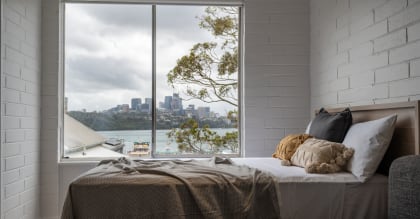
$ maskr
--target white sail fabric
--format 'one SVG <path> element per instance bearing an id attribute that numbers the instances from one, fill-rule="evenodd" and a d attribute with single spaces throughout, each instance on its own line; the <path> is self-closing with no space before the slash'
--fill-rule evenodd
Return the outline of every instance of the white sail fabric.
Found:
<path id="1" fill-rule="evenodd" d="M 73 118 L 66 114 L 64 116 L 64 144 L 66 149 L 70 151 L 80 149 L 101 145 L 106 141 L 106 138 Z"/>

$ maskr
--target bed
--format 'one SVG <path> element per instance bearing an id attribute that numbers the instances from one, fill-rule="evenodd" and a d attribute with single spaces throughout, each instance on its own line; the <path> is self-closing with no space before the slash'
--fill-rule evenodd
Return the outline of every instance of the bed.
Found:
<path id="1" fill-rule="evenodd" d="M 200 167 L 205 168 L 198 171 L 193 169 L 183 173 L 175 173 L 163 171 L 164 175 L 150 176 L 143 178 L 136 176 L 129 178 L 119 177 L 115 178 L 115 174 L 121 177 L 121 170 L 128 170 L 129 176 L 132 163 L 129 162 L 114 170 L 114 164 L 122 165 L 115 161 L 106 161 L 108 174 L 97 169 L 76 179 L 70 186 L 63 209 L 62 218 L 335 218 L 387 218 L 388 170 L 390 165 L 393 160 L 404 155 L 419 154 L 419 101 L 409 102 L 351 107 L 354 123 L 377 119 L 395 113 L 397 117 L 394 134 L 389 147 L 375 175 L 366 182 L 362 183 L 353 175 L 347 172 L 342 172 L 331 174 L 307 174 L 303 168 L 292 166 L 288 167 L 280 165 L 280 160 L 273 158 L 233 158 L 229 160 L 212 159 Z M 227 165 L 240 169 L 227 170 L 228 174 L 223 177 L 221 182 L 210 176 L 193 177 L 195 172 L 207 172 L 207 166 L 221 170 Z M 159 181 L 163 178 L 170 178 L 169 182 L 157 183 L 149 178 Z M 342 107 L 327 110 L 332 113 L 343 111 Z M 190 200 L 198 198 L 204 197 L 204 201 L 200 200 L 195 204 Z M 214 210 L 214 205 L 230 207 Z M 242 206 L 242 197 L 248 197 L 247 202 Z M 192 179 L 192 183 L 184 183 L 185 178 Z M 149 174 L 151 170 L 139 169 L 145 173 Z M 224 187 L 230 183 L 235 187 Z M 202 214 L 203 206 L 207 213 Z M 199 191 L 196 198 L 194 191 Z M 247 179 L 237 181 L 237 178 Z M 155 200 L 152 205 L 149 200 Z M 197 187 L 190 188 L 191 184 Z M 214 198 L 211 194 L 217 194 Z"/>

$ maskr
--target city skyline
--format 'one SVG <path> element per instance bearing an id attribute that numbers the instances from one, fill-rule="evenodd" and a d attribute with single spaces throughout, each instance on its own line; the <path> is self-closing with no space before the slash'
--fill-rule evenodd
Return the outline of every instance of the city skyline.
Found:
<path id="1" fill-rule="evenodd" d="M 174 96 L 179 97 L 179 93 L 173 93 L 173 96 L 164 96 L 163 101 L 156 102 L 157 109 L 163 109 L 170 110 L 174 112 L 178 110 L 190 112 L 191 111 L 201 111 L 200 114 L 202 114 L 205 110 L 207 115 L 211 113 L 221 115 L 227 115 L 228 110 L 224 113 L 217 112 L 212 110 L 210 104 L 206 105 L 202 105 L 188 104 L 184 106 L 182 103 L 182 98 L 179 98 L 181 103 L 173 109 L 173 104 L 170 104 L 170 109 L 167 102 L 172 100 Z M 148 112 L 151 113 L 151 104 L 152 98 L 148 97 L 132 97 L 128 103 L 121 103 L 105 109 L 97 110 L 88 110 L 84 108 L 80 109 L 74 109 L 68 111 L 94 112 L 102 112 L 120 109 L 125 111 L 132 110 L 146 112 L 142 106 L 148 105 Z M 65 101 L 65 109 L 67 109 L 67 105 L 69 100 L 66 96 Z"/>

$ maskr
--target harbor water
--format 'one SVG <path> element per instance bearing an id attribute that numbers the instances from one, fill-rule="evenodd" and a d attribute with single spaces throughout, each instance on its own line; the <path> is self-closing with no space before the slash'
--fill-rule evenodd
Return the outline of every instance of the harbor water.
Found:
<path id="1" fill-rule="evenodd" d="M 123 153 L 126 154 L 130 151 L 133 150 L 133 146 L 134 142 L 149 142 L 151 146 L 152 138 L 152 130 L 120 130 L 118 131 L 96 131 L 100 134 L 107 138 L 113 138 L 122 139 L 125 145 L 123 149 Z M 167 135 L 170 130 L 156 130 L 156 153 L 178 153 L 178 147 L 176 142 L 171 142 Z M 220 135 L 224 135 L 227 132 L 232 132 L 238 130 L 234 128 L 219 128 L 215 129 L 210 129 Z"/>

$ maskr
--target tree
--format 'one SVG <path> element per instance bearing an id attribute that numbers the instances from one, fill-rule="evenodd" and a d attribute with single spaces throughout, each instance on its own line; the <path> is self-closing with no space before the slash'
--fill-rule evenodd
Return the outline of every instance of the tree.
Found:
<path id="1" fill-rule="evenodd" d="M 189 54 L 183 56 L 177 60 L 177 64 L 167 75 L 168 84 L 174 87 L 179 86 L 186 88 L 185 95 L 190 99 L 195 99 L 206 103 L 223 102 L 235 107 L 238 107 L 238 67 L 239 60 L 238 56 L 239 10 L 237 7 L 215 7 L 211 6 L 206 8 L 205 15 L 198 18 L 200 28 L 210 31 L 215 38 L 215 42 L 205 42 L 195 44 L 190 50 Z M 200 128 L 195 120 L 189 120 L 178 128 L 172 130 L 168 133 L 168 137 L 173 141 L 177 142 L 179 151 L 203 153 L 215 153 L 219 152 L 223 149 L 228 149 L 235 153 L 238 151 L 238 132 L 231 132 L 221 136 L 212 131 L 206 126 Z M 228 112 L 228 118 L 237 123 L 237 109 Z M 201 150 L 203 145 L 206 145 L 206 151 Z"/>
<path id="2" fill-rule="evenodd" d="M 174 86 L 182 86 L 187 88 L 185 94 L 192 99 L 197 99 L 207 103 L 218 102 L 225 102 L 236 107 L 238 102 L 237 96 L 238 82 L 237 78 L 238 66 L 238 35 L 239 25 L 237 17 L 238 13 L 238 8 L 234 7 L 207 7 L 205 16 L 200 17 L 200 27 L 211 32 L 219 42 L 208 42 L 198 43 L 194 45 L 189 54 L 183 56 L 178 60 L 176 65 L 167 75 L 167 80 L 170 85 Z"/>
<path id="3" fill-rule="evenodd" d="M 181 124 L 179 128 L 170 129 L 172 130 L 167 133 L 168 138 L 177 143 L 179 151 L 205 154 L 209 154 L 218 153 L 225 149 L 226 149 L 232 152 L 238 152 L 238 132 L 236 131 L 226 133 L 222 136 L 218 134 L 214 131 L 210 130 L 208 125 L 204 125 L 204 126 L 200 128 L 197 121 L 193 119 L 190 119 L 185 122 Z"/>
<path id="4" fill-rule="evenodd" d="M 175 141 L 178 145 L 178 149 L 181 151 L 197 153 L 202 153 L 200 154 L 208 153 L 208 151 L 216 151 L 220 148 L 219 140 L 220 136 L 217 136 L 215 132 L 210 130 L 206 124 L 203 128 L 198 128 L 198 123 L 193 119 L 189 119 L 178 128 L 180 129 L 173 129 L 167 134 L 169 138 L 175 139 Z M 212 150 L 208 150 L 209 147 Z"/>

